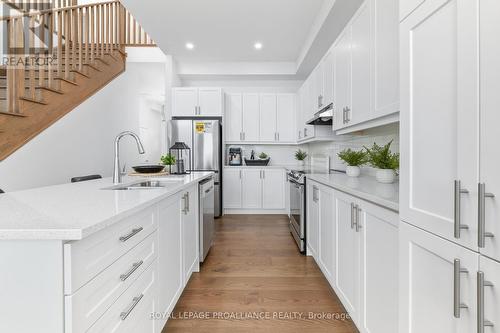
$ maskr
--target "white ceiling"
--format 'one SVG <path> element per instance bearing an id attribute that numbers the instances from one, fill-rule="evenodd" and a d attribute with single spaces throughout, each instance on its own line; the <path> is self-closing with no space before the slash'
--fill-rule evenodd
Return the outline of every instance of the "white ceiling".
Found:
<path id="1" fill-rule="evenodd" d="M 181 60 L 195 61 L 244 62 L 297 62 L 305 42 L 325 0 L 154 0 L 149 1 L 125 0 L 124 3 L 134 14 L 163 51 Z M 192 42 L 195 46 L 195 50 L 187 50 L 185 46 L 186 42 Z M 258 52 L 253 46 L 258 40 L 264 47 Z"/>

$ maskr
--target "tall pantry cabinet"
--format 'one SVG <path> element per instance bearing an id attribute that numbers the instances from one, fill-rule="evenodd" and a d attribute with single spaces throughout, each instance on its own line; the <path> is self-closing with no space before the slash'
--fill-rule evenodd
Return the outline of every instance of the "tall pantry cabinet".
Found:
<path id="1" fill-rule="evenodd" d="M 401 56 L 401 139 L 400 216 L 403 221 L 400 242 L 400 332 L 497 332 L 500 328 L 500 305 L 498 301 L 500 248 L 500 160 L 498 152 L 500 114 L 498 108 L 500 104 L 500 45 L 498 37 L 500 33 L 500 2 L 496 0 L 428 0 L 422 1 L 402 0 L 400 8 Z"/>

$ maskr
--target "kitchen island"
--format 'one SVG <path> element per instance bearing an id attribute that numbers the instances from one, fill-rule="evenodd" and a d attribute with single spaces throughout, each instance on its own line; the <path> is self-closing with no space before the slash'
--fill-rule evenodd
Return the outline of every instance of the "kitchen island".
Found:
<path id="1" fill-rule="evenodd" d="M 182 176 L 171 176 L 155 179 L 164 182 L 165 187 L 128 190 L 114 190 L 111 178 L 71 184 L 65 184 L 0 195 L 0 288 L 3 300 L 0 306 L 0 332 L 38 332 L 48 333 L 89 332 L 160 332 L 192 272 L 199 270 L 198 231 L 198 183 L 214 175 L 209 172 L 200 172 Z M 137 177 L 125 177 L 123 186 L 151 180 Z"/>

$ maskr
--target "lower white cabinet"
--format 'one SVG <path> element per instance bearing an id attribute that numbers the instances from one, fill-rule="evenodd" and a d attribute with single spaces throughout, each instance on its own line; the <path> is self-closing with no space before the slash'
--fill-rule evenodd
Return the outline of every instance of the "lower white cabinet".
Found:
<path id="1" fill-rule="evenodd" d="M 478 289 L 481 293 L 480 298 L 478 298 L 478 302 L 482 308 L 484 315 L 477 318 L 483 322 L 478 324 L 485 325 L 489 322 L 493 324 L 493 327 L 489 327 L 485 326 L 485 332 L 495 332 L 499 331 L 500 321 L 500 263 L 483 256 L 480 257 L 479 270 L 477 275 L 478 283 Z"/>
<path id="2" fill-rule="evenodd" d="M 199 272 L 199 241 L 198 243 L 199 228 L 198 217 L 199 219 L 198 200 L 198 184 L 187 189 L 182 195 L 181 220 L 182 227 L 183 259 L 183 285 L 186 285 L 193 272 Z"/>
<path id="3" fill-rule="evenodd" d="M 224 209 L 228 210 L 232 209 L 243 210 L 250 212 L 255 212 L 255 210 L 272 211 L 284 211 L 286 206 L 285 197 L 285 170 L 280 168 L 249 168 L 227 167 L 224 170 Z"/>
<path id="4" fill-rule="evenodd" d="M 399 217 L 397 213 L 355 197 L 314 181 L 308 180 L 306 192 L 307 212 L 307 242 L 308 252 L 315 260 L 360 331 L 364 333 L 393 333 L 406 332 L 398 329 L 398 243 Z"/>
<path id="5" fill-rule="evenodd" d="M 476 332 L 476 276 L 479 254 L 405 223 L 401 223 L 400 238 L 400 332 L 418 333 L 435 332 L 470 333 Z M 459 308 L 463 304 L 468 308 Z"/>

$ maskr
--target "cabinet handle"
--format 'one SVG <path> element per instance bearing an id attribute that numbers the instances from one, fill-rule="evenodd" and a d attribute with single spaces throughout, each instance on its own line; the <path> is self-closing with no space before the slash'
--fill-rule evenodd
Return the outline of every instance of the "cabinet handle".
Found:
<path id="1" fill-rule="evenodd" d="M 277 136 L 277 141 L 280 141 L 280 134 L 278 131 Z"/>
<path id="2" fill-rule="evenodd" d="M 246 134 L 247 133 L 243 132 L 243 141 L 247 140 L 246 139 Z"/>
<path id="3" fill-rule="evenodd" d="M 484 272 L 478 270 L 477 275 L 477 333 L 485 333 L 484 327 L 488 326 L 489 327 L 493 327 L 494 325 L 491 321 L 485 320 L 484 307 L 484 291 L 485 287 L 494 287 L 493 283 L 485 280 L 484 276 Z"/>
<path id="4" fill-rule="evenodd" d="M 262 178 L 265 179 L 265 170 L 262 170 Z"/>
<path id="5" fill-rule="evenodd" d="M 130 270 L 125 273 L 120 275 L 120 280 L 122 281 L 126 281 L 139 267 L 143 264 L 143 260 L 139 260 L 141 261 L 134 263 L 130 269 Z"/>
<path id="6" fill-rule="evenodd" d="M 298 138 L 301 139 L 302 132 L 300 129 L 298 132 Z"/>
<path id="7" fill-rule="evenodd" d="M 304 128 L 304 137 L 305 137 L 309 136 L 307 134 L 307 128 Z"/>
<path id="8" fill-rule="evenodd" d="M 240 141 L 242 141 L 242 132 L 240 132 L 240 136 L 239 137 Z"/>
<path id="9" fill-rule="evenodd" d="M 454 317 L 456 318 L 460 318 L 461 314 L 461 312 L 460 314 L 461 309 L 465 309 L 469 307 L 465 304 L 461 302 L 461 274 L 468 274 L 468 270 L 464 268 L 461 268 L 461 263 L 459 259 L 455 259 L 454 262 Z"/>
<path id="10" fill-rule="evenodd" d="M 494 235 L 493 233 L 485 231 L 485 198 L 493 198 L 494 194 L 485 192 L 485 183 L 479 183 L 478 186 L 478 248 L 485 248 L 485 243 L 486 237 L 492 238 Z"/>
<path id="11" fill-rule="evenodd" d="M 461 229 L 469 229 L 468 225 L 461 224 L 461 194 L 467 194 L 470 192 L 466 189 L 461 188 L 461 180 L 455 180 L 454 183 L 454 237 L 458 239 L 461 237 Z"/>
<path id="12" fill-rule="evenodd" d="M 360 209 L 358 205 L 355 205 L 355 228 L 356 232 L 359 232 L 361 228 L 359 216 Z"/>
<path id="13" fill-rule="evenodd" d="M 319 188 L 317 186 L 313 186 L 313 202 L 317 203 L 318 201 L 318 195 L 317 195 Z"/>
<path id="14" fill-rule="evenodd" d="M 239 177 L 241 181 L 242 178 L 242 170 L 239 171 Z"/>
<path id="15" fill-rule="evenodd" d="M 138 227 L 140 228 L 133 229 L 129 234 L 119 237 L 119 239 L 121 242 L 125 242 L 131 238 L 136 235 L 144 229 L 143 227 Z"/>
<path id="16" fill-rule="evenodd" d="M 184 207 L 183 211 L 186 216 L 187 214 L 190 210 L 189 201 L 189 192 L 187 193 L 185 193 L 184 197 L 183 195 L 184 203 Z"/>
<path id="17" fill-rule="evenodd" d="M 351 229 L 354 229 L 355 224 L 354 215 L 355 217 L 354 210 L 355 206 L 354 203 L 351 203 Z"/>
<path id="18" fill-rule="evenodd" d="M 128 317 L 133 310 L 138 304 L 144 296 L 145 295 L 141 294 L 138 296 L 133 298 L 132 303 L 127 310 L 123 311 L 120 315 L 120 318 L 123 322 Z"/>
<path id="19" fill-rule="evenodd" d="M 349 123 L 351 121 L 350 108 L 348 107 L 346 107 L 346 123 Z"/>
<path id="20" fill-rule="evenodd" d="M 347 123 L 346 122 L 346 109 L 344 106 L 343 111 L 343 124 Z"/>

